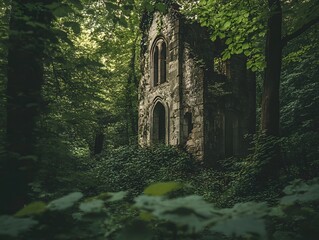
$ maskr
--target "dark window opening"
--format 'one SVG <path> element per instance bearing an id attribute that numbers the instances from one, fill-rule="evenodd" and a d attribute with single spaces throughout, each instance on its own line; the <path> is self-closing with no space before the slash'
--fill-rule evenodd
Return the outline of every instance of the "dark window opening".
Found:
<path id="1" fill-rule="evenodd" d="M 152 63 L 153 71 L 152 76 L 153 86 L 156 86 L 167 81 L 167 46 L 164 40 L 162 39 L 158 39 L 155 43 L 154 50 L 153 48 Z"/>
<path id="2" fill-rule="evenodd" d="M 161 48 L 160 59 L 160 83 L 162 83 L 166 82 L 166 46 L 165 42 L 162 42 Z"/>
<path id="3" fill-rule="evenodd" d="M 189 136 L 191 133 L 193 129 L 192 114 L 192 113 L 187 112 L 186 114 L 185 112 L 184 119 L 184 136 L 185 142 L 188 140 Z"/>
<path id="4" fill-rule="evenodd" d="M 158 69 L 159 65 L 158 67 L 159 63 L 158 61 L 159 55 L 159 49 L 157 45 L 155 48 L 155 49 L 153 57 L 154 74 L 153 78 L 154 80 L 154 86 L 158 85 L 158 77 L 159 73 Z"/>
<path id="5" fill-rule="evenodd" d="M 158 144 L 165 144 L 166 140 L 166 121 L 165 110 L 164 106 L 160 103 L 157 103 L 154 109 L 153 116 L 153 143 Z"/>

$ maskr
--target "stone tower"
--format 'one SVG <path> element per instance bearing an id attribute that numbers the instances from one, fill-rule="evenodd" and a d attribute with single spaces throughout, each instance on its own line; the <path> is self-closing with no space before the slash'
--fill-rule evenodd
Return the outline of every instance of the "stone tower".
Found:
<path id="1" fill-rule="evenodd" d="M 235 155 L 242 155 L 246 153 L 248 144 L 244 137 L 246 134 L 255 133 L 255 76 L 246 70 L 246 59 L 242 56 L 235 56 L 226 62 L 221 61 L 220 54 L 223 44 L 211 42 L 206 30 L 195 24 L 187 23 L 177 11 L 172 8 L 164 16 L 154 12 L 150 25 L 144 33 L 144 46 L 142 46 L 142 76 L 139 87 L 139 145 L 146 146 L 159 143 L 183 147 L 197 159 L 213 165 L 216 160 Z"/>

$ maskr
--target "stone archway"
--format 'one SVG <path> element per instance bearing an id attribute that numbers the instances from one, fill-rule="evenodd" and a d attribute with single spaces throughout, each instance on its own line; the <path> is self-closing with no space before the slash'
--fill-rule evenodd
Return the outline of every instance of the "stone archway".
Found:
<path id="1" fill-rule="evenodd" d="M 153 113 L 152 139 L 152 143 L 155 144 L 165 144 L 166 142 L 167 127 L 166 120 L 166 113 L 165 108 L 163 104 L 159 102 L 157 102 L 154 108 Z"/>

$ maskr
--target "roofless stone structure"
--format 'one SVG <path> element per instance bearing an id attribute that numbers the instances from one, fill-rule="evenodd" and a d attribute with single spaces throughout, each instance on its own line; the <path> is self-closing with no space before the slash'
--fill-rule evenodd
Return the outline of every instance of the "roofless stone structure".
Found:
<path id="1" fill-rule="evenodd" d="M 177 11 L 171 8 L 165 16 L 155 12 L 151 18 L 151 23 L 144 33 L 144 47 L 142 61 L 142 76 L 139 87 L 139 145 L 145 146 L 159 143 L 183 147 L 197 159 L 212 164 L 219 159 L 235 155 L 242 155 L 246 153 L 248 145 L 244 135 L 255 132 L 255 81 L 254 74 L 247 70 L 245 57 L 240 55 L 234 56 L 225 62 L 221 60 L 220 54 L 224 45 L 219 41 L 212 43 L 206 30 L 195 24 L 188 23 Z"/>

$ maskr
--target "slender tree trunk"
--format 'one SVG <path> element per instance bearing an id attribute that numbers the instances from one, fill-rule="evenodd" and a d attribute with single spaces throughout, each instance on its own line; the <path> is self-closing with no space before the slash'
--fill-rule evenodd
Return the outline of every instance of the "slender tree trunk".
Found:
<path id="1" fill-rule="evenodd" d="M 256 73 L 252 72 L 251 70 L 247 70 L 247 74 L 246 76 L 248 80 L 248 99 L 250 106 L 249 104 L 248 115 L 249 122 L 248 127 L 248 133 L 251 134 L 255 134 L 256 132 Z"/>
<path id="2" fill-rule="evenodd" d="M 97 133 L 95 137 L 94 146 L 94 150 L 93 154 L 96 155 L 102 153 L 104 143 L 105 135 L 102 131 L 98 133 Z"/>
<path id="3" fill-rule="evenodd" d="M 268 0 L 268 4 L 270 11 L 270 16 L 268 20 L 267 31 L 266 54 L 266 66 L 263 87 L 262 107 L 261 118 L 261 129 L 269 136 L 280 136 L 280 107 L 279 103 L 281 70 L 282 60 L 282 50 L 288 43 L 290 41 L 299 36 L 313 26 L 319 23 L 319 16 L 313 18 L 306 22 L 298 29 L 282 38 L 282 9 L 280 0 Z"/>
<path id="4" fill-rule="evenodd" d="M 261 114 L 261 130 L 266 134 L 266 138 L 261 140 L 262 141 L 264 154 L 269 156 L 268 162 L 265 162 L 266 164 L 260 175 L 261 182 L 272 176 L 275 176 L 280 172 L 277 170 L 281 168 L 281 161 L 280 146 L 276 138 L 280 136 L 280 83 L 282 60 L 282 49 L 286 46 L 288 42 L 297 37 L 319 22 L 319 16 L 311 19 L 293 33 L 287 35 L 282 38 L 282 9 L 280 0 L 268 0 L 268 4 L 270 11 L 267 28 L 266 57 L 266 66 L 263 87 L 262 105 Z"/>
<path id="5" fill-rule="evenodd" d="M 137 38 L 136 38 L 133 44 L 130 65 L 129 64 L 130 71 L 127 82 L 126 96 L 127 108 L 127 112 L 128 118 L 130 122 L 130 131 L 132 136 L 136 136 L 137 134 L 137 120 L 136 113 L 135 111 L 133 101 L 134 103 L 133 95 L 134 97 L 134 91 L 137 91 L 138 85 L 138 83 L 135 69 L 136 51 L 136 46 Z"/>
<path id="6" fill-rule="evenodd" d="M 113 117 L 110 112 L 101 110 L 96 112 L 97 119 L 97 123 L 98 125 L 95 133 L 94 142 L 94 146 L 92 146 L 91 152 L 93 156 L 99 154 L 101 154 L 105 147 L 106 147 L 104 143 L 107 136 L 106 132 L 108 125 L 109 124 L 113 122 Z"/>
<path id="7" fill-rule="evenodd" d="M 268 27 L 266 47 L 266 65 L 264 81 L 263 86 L 263 90 L 261 120 L 261 128 L 267 135 L 274 136 L 279 136 L 280 109 L 279 102 L 280 77 L 281 73 L 282 57 L 282 44 L 281 40 L 282 30 L 282 11 L 281 7 L 280 0 L 268 0 L 268 2 L 271 14 L 268 21 Z"/>
<path id="8" fill-rule="evenodd" d="M 36 121 L 39 116 L 42 103 L 41 90 L 43 82 L 43 64 L 42 62 L 45 44 L 45 38 L 53 15 L 50 12 L 33 8 L 31 4 L 39 4 L 39 1 L 16 0 L 12 2 L 12 13 L 9 26 L 10 30 L 9 36 L 8 57 L 7 105 L 7 133 L 6 146 L 8 155 L 3 164 L 1 176 L 1 207 L 4 212 L 12 213 L 23 206 L 28 200 L 28 185 L 34 176 L 36 155 L 35 151 L 36 145 Z M 34 27 L 33 23 L 40 23 L 45 25 L 48 29 L 43 29 L 38 27 Z"/>
<path id="9" fill-rule="evenodd" d="M 266 134 L 266 138 L 261 137 L 259 140 L 262 147 L 259 154 L 267 156 L 269 158 L 264 160 L 264 165 L 258 176 L 257 182 L 262 184 L 266 183 L 269 178 L 277 178 L 279 172 L 281 160 L 280 155 L 280 147 L 277 141 L 273 137 L 279 137 L 280 115 L 279 97 L 280 91 L 280 82 L 282 59 L 282 43 L 281 39 L 282 35 L 282 12 L 280 0 L 268 0 L 268 4 L 270 11 L 267 27 L 267 34 L 265 54 L 266 56 L 266 66 L 263 86 L 263 90 L 261 114 L 261 130 Z"/>

